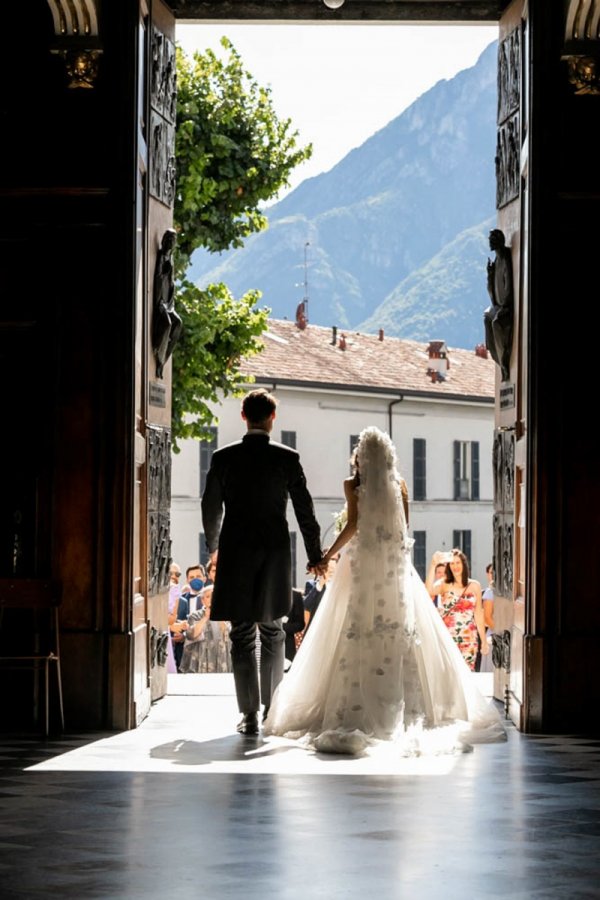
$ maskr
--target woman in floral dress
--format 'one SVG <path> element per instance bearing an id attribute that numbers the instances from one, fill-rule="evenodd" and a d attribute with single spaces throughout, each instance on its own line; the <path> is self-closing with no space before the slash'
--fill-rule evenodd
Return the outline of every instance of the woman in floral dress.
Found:
<path id="1" fill-rule="evenodd" d="M 430 567 L 430 576 L 427 581 L 428 588 L 436 567 L 441 561 L 446 563 L 445 577 L 432 583 L 431 592 L 439 595 L 438 610 L 469 668 L 473 671 L 479 650 L 478 636 L 480 637 L 483 656 L 489 651 L 486 639 L 481 587 L 478 581 L 470 579 L 468 561 L 464 553 L 458 549 L 453 549 L 450 554 L 439 552 L 434 554 Z"/>

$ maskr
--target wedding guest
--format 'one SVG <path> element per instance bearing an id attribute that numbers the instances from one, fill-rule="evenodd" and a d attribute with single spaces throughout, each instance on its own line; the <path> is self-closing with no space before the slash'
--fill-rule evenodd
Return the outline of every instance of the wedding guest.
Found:
<path id="1" fill-rule="evenodd" d="M 206 567 L 205 583 L 205 587 L 213 586 L 215 578 L 217 565 L 217 557 L 213 560 L 209 560 Z"/>
<path id="2" fill-rule="evenodd" d="M 224 673 L 232 671 L 230 635 L 230 623 L 225 621 L 212 621 L 210 617 L 216 567 L 211 561 L 207 571 L 213 582 L 202 589 L 199 596 L 196 610 L 189 613 L 180 671 L 184 673 Z"/>
<path id="3" fill-rule="evenodd" d="M 200 564 L 195 564 L 186 568 L 186 582 L 182 589 L 182 593 L 188 592 L 190 587 L 190 583 L 192 579 L 196 578 L 200 579 L 204 583 L 206 580 L 206 573 L 204 567 Z"/>
<path id="4" fill-rule="evenodd" d="M 302 632 L 305 626 L 304 615 L 304 606 L 302 593 L 301 589 L 293 588 L 292 593 L 292 607 L 288 616 L 284 616 L 282 620 L 284 630 L 286 635 L 285 642 L 285 656 L 290 666 L 296 653 L 296 641 L 295 637 L 298 633 Z"/>
<path id="5" fill-rule="evenodd" d="M 446 562 L 442 562 L 435 565 L 434 576 L 434 583 L 444 578 L 446 570 Z M 439 603 L 439 594 L 435 593 L 429 593 L 435 606 L 437 607 Z"/>
<path id="6" fill-rule="evenodd" d="M 304 615 L 305 625 L 303 635 L 304 637 L 317 611 L 325 591 L 328 582 L 333 576 L 340 555 L 338 554 L 330 559 L 322 573 L 319 573 L 315 579 L 314 585 L 304 599 Z"/>
<path id="7" fill-rule="evenodd" d="M 180 568 L 176 563 L 172 563 L 169 572 L 169 578 L 170 582 L 168 602 L 168 639 L 167 662 L 167 674 L 177 674 L 177 667 L 175 659 L 173 644 L 173 637 L 171 627 L 176 621 L 177 610 L 181 589 L 179 583 L 181 576 L 181 572 Z"/>
<path id="8" fill-rule="evenodd" d="M 181 672 L 181 666 L 186 632 L 188 628 L 188 618 L 191 613 L 195 612 L 198 608 L 202 609 L 202 603 L 199 601 L 200 593 L 203 587 L 203 583 L 201 579 L 192 577 L 188 588 L 180 596 L 177 608 L 176 619 L 171 629 L 173 635 L 174 653 L 177 670 Z M 193 573 L 193 567 L 190 567 L 185 574 Z"/>
<path id="9" fill-rule="evenodd" d="M 492 642 L 492 636 L 494 632 L 494 576 L 492 562 L 486 568 L 486 576 L 489 584 L 482 594 L 484 621 L 486 628 L 486 638 L 488 646 L 488 654 L 482 656 L 479 671 L 488 673 L 493 672 L 492 653 L 491 654 Z"/>
<path id="10" fill-rule="evenodd" d="M 483 655 L 487 655 L 489 651 L 485 635 L 485 629 L 480 582 L 470 578 L 468 560 L 464 553 L 459 549 L 452 549 L 452 561 L 446 563 L 446 573 L 444 578 L 434 582 L 433 577 L 436 565 L 443 561 L 444 554 L 437 552 L 432 557 L 427 581 L 427 585 L 430 595 L 435 591 L 439 596 L 438 611 L 457 645 L 465 661 L 471 670 L 475 670 L 478 648 L 478 634 L 481 641 Z"/>

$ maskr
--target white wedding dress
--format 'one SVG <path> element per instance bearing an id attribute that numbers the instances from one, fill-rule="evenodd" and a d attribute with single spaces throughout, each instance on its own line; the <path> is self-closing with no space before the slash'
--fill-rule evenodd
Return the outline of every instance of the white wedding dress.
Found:
<path id="1" fill-rule="evenodd" d="M 394 742 L 402 755 L 461 751 L 470 743 L 505 739 L 506 735 L 497 710 L 484 699 L 412 563 L 393 445 L 387 435 L 372 427 L 362 432 L 358 447 L 360 482 L 358 489 L 358 532 L 343 549 L 341 559 L 292 666 L 277 689 L 263 733 L 299 739 L 323 752 L 356 754 L 381 741 Z"/>

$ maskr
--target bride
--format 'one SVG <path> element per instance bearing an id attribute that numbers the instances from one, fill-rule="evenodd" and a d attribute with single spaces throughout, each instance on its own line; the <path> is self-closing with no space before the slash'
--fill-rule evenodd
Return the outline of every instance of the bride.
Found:
<path id="1" fill-rule="evenodd" d="M 397 472 L 395 449 L 389 437 L 374 426 L 362 431 L 354 456 L 354 475 L 343 483 L 348 508 L 346 525 L 321 561 L 324 565 L 344 547 L 341 558 L 311 626 L 288 673 L 277 689 L 264 728 L 264 734 L 300 738 L 321 752 L 358 753 L 381 741 L 393 741 L 403 754 L 457 751 L 469 742 L 506 739 L 497 711 L 485 701 L 409 559 L 412 541 L 407 534 L 407 498 L 405 484 Z"/>

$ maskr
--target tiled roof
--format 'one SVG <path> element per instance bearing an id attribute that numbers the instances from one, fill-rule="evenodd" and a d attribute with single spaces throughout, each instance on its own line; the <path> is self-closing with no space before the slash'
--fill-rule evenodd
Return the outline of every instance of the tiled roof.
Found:
<path id="1" fill-rule="evenodd" d="M 427 373 L 429 362 L 426 343 L 389 337 L 379 340 L 378 336 L 337 329 L 338 342 L 343 334 L 346 338 L 346 350 L 332 345 L 332 328 L 308 325 L 305 330 L 298 329 L 294 322 L 271 319 L 264 337 L 264 350 L 259 354 L 243 361 L 241 370 L 254 376 L 258 382 L 301 383 L 314 386 L 336 385 L 340 388 L 365 388 L 370 391 L 383 390 L 387 393 L 400 391 L 424 393 L 433 396 L 455 395 L 493 400 L 495 372 L 492 358 L 484 359 L 473 351 L 448 348 L 449 369 L 444 381 L 434 382 Z"/>

